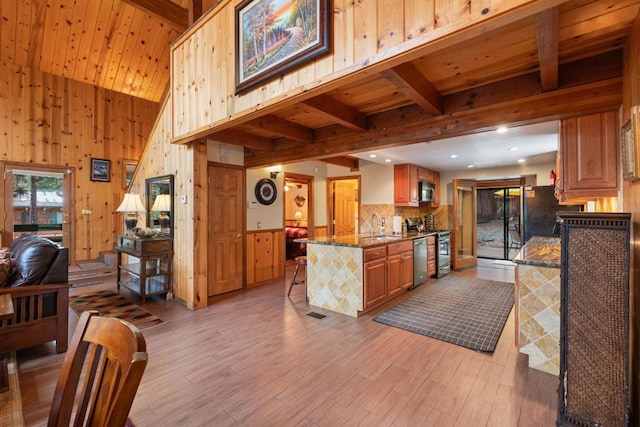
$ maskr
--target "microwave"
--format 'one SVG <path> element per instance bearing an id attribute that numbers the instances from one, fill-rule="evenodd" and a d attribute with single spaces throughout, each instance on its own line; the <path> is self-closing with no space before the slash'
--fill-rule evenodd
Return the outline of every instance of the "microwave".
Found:
<path id="1" fill-rule="evenodd" d="M 419 182 L 419 203 L 429 203 L 434 201 L 435 186 L 433 184 L 425 182 Z"/>

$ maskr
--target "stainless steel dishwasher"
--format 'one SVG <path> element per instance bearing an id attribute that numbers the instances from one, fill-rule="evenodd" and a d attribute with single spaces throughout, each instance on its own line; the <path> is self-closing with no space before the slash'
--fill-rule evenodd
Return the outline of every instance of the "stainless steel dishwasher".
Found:
<path id="1" fill-rule="evenodd" d="M 413 240 L 414 248 L 414 279 L 413 284 L 410 288 L 410 290 L 420 285 L 427 280 L 427 241 L 426 237 L 420 237 Z"/>

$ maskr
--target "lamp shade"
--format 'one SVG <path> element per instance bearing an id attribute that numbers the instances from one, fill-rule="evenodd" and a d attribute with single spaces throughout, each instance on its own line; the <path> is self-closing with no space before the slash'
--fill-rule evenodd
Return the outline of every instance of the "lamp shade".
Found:
<path id="1" fill-rule="evenodd" d="M 120 205 L 116 210 L 118 212 L 146 212 L 145 208 L 141 201 L 139 194 L 131 193 L 125 193 L 123 201 Z"/>
<path id="2" fill-rule="evenodd" d="M 296 211 L 294 215 L 294 218 L 298 220 L 302 219 L 303 215 L 302 217 L 302 212 L 300 211 Z"/>
<path id="3" fill-rule="evenodd" d="M 171 209 L 171 196 L 168 194 L 159 194 L 161 195 L 157 195 L 154 201 L 153 205 L 151 209 L 153 211 L 170 211 Z"/>

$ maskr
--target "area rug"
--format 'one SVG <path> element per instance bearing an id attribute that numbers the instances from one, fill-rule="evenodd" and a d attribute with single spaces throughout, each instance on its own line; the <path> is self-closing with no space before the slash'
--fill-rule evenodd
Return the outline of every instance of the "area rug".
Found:
<path id="1" fill-rule="evenodd" d="M 91 269 L 109 267 L 110 265 L 105 262 L 101 261 L 98 261 L 94 262 L 90 262 L 78 263 L 77 266 L 81 269 L 85 270 L 86 269 Z"/>
<path id="2" fill-rule="evenodd" d="M 157 316 L 149 312 L 137 305 L 129 301 L 120 295 L 110 290 L 104 290 L 102 291 L 74 296 L 70 296 L 69 301 L 70 307 L 78 314 L 88 310 L 97 310 L 102 316 L 111 317 L 116 317 L 130 322 L 141 330 L 147 329 L 165 324 L 166 322 Z"/>
<path id="3" fill-rule="evenodd" d="M 378 322 L 482 352 L 493 352 L 514 302 L 514 284 L 502 282 L 485 280 L 456 275 L 452 273 L 434 283 L 414 289 L 412 297 L 373 318 Z"/>

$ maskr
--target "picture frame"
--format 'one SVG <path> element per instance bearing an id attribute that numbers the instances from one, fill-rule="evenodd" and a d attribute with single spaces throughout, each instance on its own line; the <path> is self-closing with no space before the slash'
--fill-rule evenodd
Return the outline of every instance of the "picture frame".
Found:
<path id="1" fill-rule="evenodd" d="M 110 182 L 110 160 L 95 158 L 91 158 L 90 171 L 90 177 L 91 181 L 106 182 Z"/>
<path id="2" fill-rule="evenodd" d="M 638 153 L 636 149 L 637 133 L 637 114 L 633 114 L 623 125 L 621 129 L 621 137 L 620 141 L 622 165 L 622 175 L 624 180 L 636 180 L 640 178 L 637 165 L 638 157 Z"/>
<path id="3" fill-rule="evenodd" d="M 328 0 L 244 0 L 235 7 L 236 85 L 236 94 L 262 83 L 301 65 L 321 55 L 328 53 L 330 49 L 329 31 L 330 15 Z M 264 25 L 265 18 L 268 22 L 267 26 Z M 265 36 L 260 32 L 269 33 Z"/>
<path id="4" fill-rule="evenodd" d="M 123 159 L 123 175 L 124 189 L 128 189 L 138 164 L 137 160 Z"/>

